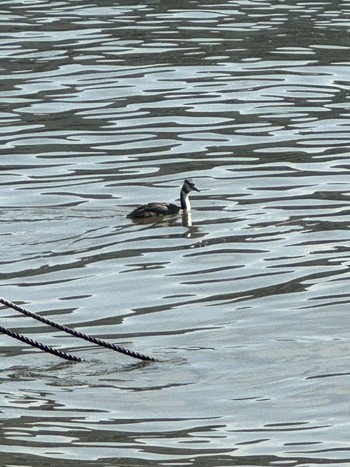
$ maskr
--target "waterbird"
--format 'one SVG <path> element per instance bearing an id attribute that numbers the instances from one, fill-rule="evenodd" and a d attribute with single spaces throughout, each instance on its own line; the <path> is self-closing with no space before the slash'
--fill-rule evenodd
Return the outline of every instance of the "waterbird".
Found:
<path id="1" fill-rule="evenodd" d="M 185 212 L 191 212 L 191 207 L 189 197 L 189 192 L 194 191 L 201 192 L 196 186 L 193 180 L 190 178 L 184 180 L 180 193 L 180 199 L 181 205 L 180 207 L 173 203 L 155 202 L 149 203 L 138 207 L 129 213 L 127 217 L 135 219 L 162 216 L 173 215 L 177 214 L 182 210 Z"/>

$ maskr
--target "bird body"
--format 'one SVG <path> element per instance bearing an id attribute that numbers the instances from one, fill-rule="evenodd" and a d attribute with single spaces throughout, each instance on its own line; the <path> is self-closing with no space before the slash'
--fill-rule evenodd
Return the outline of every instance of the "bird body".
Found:
<path id="1" fill-rule="evenodd" d="M 178 206 L 172 203 L 154 202 L 143 205 L 138 207 L 131 212 L 127 217 L 135 219 L 155 217 L 161 216 L 174 215 L 178 214 L 180 210 L 189 211 L 191 210 L 191 207 L 189 199 L 189 193 L 194 190 L 199 192 L 200 190 L 196 187 L 194 182 L 190 179 L 186 179 L 183 184 L 180 192 L 180 196 L 181 206 Z"/>
<path id="2" fill-rule="evenodd" d="M 174 215 L 179 213 L 180 209 L 181 208 L 174 204 L 163 203 L 157 202 L 153 202 L 140 206 L 131 212 L 127 217 L 134 218 L 143 218 L 160 216 L 169 215 Z"/>

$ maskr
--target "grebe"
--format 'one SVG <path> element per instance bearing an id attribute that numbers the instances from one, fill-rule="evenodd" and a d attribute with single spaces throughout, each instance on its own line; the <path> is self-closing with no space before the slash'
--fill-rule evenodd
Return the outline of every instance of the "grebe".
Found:
<path id="1" fill-rule="evenodd" d="M 136 219 L 139 218 L 145 218 L 161 216 L 173 215 L 178 214 L 181 209 L 184 211 L 191 211 L 191 207 L 189 199 L 189 193 L 194 190 L 194 191 L 201 192 L 196 186 L 192 179 L 185 179 L 181 189 L 180 194 L 181 207 L 171 203 L 161 203 L 156 202 L 150 203 L 140 206 L 131 212 L 127 217 Z"/>

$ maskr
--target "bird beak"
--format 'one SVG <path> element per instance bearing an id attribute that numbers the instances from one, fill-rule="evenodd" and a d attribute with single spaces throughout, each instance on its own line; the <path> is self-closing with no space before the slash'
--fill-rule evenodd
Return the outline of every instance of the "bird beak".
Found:
<path id="1" fill-rule="evenodd" d="M 193 191 L 194 190 L 198 192 L 200 192 L 200 191 L 197 187 L 193 187 Z"/>

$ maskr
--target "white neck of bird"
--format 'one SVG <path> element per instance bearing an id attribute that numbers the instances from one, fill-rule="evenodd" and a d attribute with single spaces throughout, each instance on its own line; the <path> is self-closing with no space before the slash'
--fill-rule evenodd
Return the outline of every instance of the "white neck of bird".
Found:
<path id="1" fill-rule="evenodd" d="M 189 194 L 182 191 L 181 194 L 181 208 L 184 210 L 191 211 L 191 206 L 189 198 Z"/>

